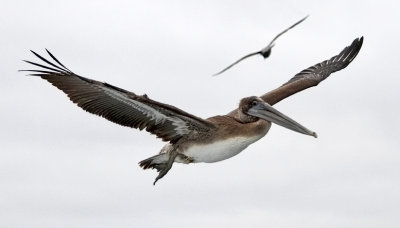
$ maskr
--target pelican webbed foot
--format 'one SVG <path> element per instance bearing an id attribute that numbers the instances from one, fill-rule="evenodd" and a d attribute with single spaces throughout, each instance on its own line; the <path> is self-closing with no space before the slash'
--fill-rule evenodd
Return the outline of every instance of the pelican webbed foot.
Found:
<path id="1" fill-rule="evenodd" d="M 178 154 L 177 152 L 172 152 L 168 153 L 162 153 L 146 159 L 138 163 L 144 169 L 156 169 L 158 173 L 159 173 L 154 182 L 153 185 L 160 179 L 166 175 L 171 168 Z"/>
<path id="2" fill-rule="evenodd" d="M 168 155 L 170 155 L 168 160 L 167 163 L 158 164 L 155 168 L 156 168 L 159 173 L 154 182 L 153 181 L 153 185 L 155 185 L 157 181 L 165 176 L 169 171 L 171 169 L 176 157 L 177 157 L 178 153 L 174 152 L 173 152 Z"/>

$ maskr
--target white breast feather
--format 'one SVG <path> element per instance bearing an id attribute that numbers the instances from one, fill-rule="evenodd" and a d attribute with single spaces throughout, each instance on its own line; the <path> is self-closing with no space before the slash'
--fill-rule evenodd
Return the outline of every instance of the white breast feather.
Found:
<path id="1" fill-rule="evenodd" d="M 202 162 L 209 163 L 221 161 L 232 157 L 238 154 L 246 148 L 251 144 L 260 139 L 263 136 L 257 136 L 253 137 L 237 137 L 220 141 L 215 142 L 211 144 L 201 145 L 195 145 L 191 147 L 187 150 L 183 152 L 186 156 L 194 159 L 194 163 Z"/>

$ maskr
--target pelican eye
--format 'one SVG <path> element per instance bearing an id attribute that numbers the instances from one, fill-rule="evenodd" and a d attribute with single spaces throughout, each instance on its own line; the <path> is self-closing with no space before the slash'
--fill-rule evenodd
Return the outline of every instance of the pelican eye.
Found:
<path id="1" fill-rule="evenodd" d="M 252 106 L 256 106 L 258 103 L 257 101 L 252 101 Z"/>

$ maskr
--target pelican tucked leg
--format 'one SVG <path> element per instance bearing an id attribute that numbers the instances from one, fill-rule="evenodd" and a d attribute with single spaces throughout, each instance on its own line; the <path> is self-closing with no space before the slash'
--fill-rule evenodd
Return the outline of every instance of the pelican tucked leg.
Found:
<path id="1" fill-rule="evenodd" d="M 157 169 L 157 170 L 159 173 L 154 182 L 153 185 L 155 185 L 157 181 L 166 175 L 171 168 L 178 154 L 176 151 L 172 151 L 169 155 L 169 158 L 167 162 L 162 164 L 164 166 L 160 169 Z"/>
<path id="2" fill-rule="evenodd" d="M 167 144 L 166 147 L 170 151 L 163 151 L 164 147 L 161 151 L 160 154 L 150 157 L 138 163 L 144 169 L 156 169 L 159 173 L 154 182 L 153 185 L 160 179 L 165 176 L 172 167 L 173 164 L 176 158 L 179 154 L 174 148 L 169 145 L 171 144 Z"/>

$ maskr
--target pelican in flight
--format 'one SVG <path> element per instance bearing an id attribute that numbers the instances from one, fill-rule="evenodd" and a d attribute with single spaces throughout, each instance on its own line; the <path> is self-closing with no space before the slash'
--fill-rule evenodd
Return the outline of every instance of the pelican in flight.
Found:
<path id="1" fill-rule="evenodd" d="M 230 65 L 219 72 L 213 75 L 214 76 L 221 74 L 235 65 L 245 59 L 252 56 L 260 54 L 265 59 L 269 57 L 271 53 L 271 49 L 275 46 L 275 42 L 277 39 L 278 38 L 289 30 L 291 29 L 305 20 L 308 16 L 308 15 L 302 19 L 283 31 L 273 38 L 272 40 L 266 47 L 259 51 L 248 54 L 239 59 Z"/>
<path id="2" fill-rule="evenodd" d="M 48 60 L 33 51 L 31 52 L 44 63 L 40 64 L 29 61 L 24 61 L 41 68 L 34 70 L 22 70 L 30 72 L 30 76 L 39 76 L 67 94 L 70 100 L 83 109 L 120 125 L 147 131 L 167 142 L 158 154 L 138 163 L 144 169 L 157 169 L 158 175 L 153 184 L 168 173 L 174 162 L 187 164 L 204 162 L 209 163 L 218 162 L 233 157 L 264 136 L 270 130 L 271 122 L 306 135 L 317 137 L 316 133 L 308 129 L 271 106 L 285 98 L 310 87 L 317 85 L 331 74 L 348 66 L 357 55 L 363 43 L 363 37 L 354 40 L 351 45 L 334 57 L 303 70 L 281 86 L 261 96 L 252 96 L 241 99 L 238 108 L 225 115 L 218 115 L 205 119 L 195 116 L 173 106 L 150 99 L 147 95 L 139 95 L 106 83 L 101 82 L 77 75 L 67 68 L 52 54 L 46 50 L 52 61 Z"/>

